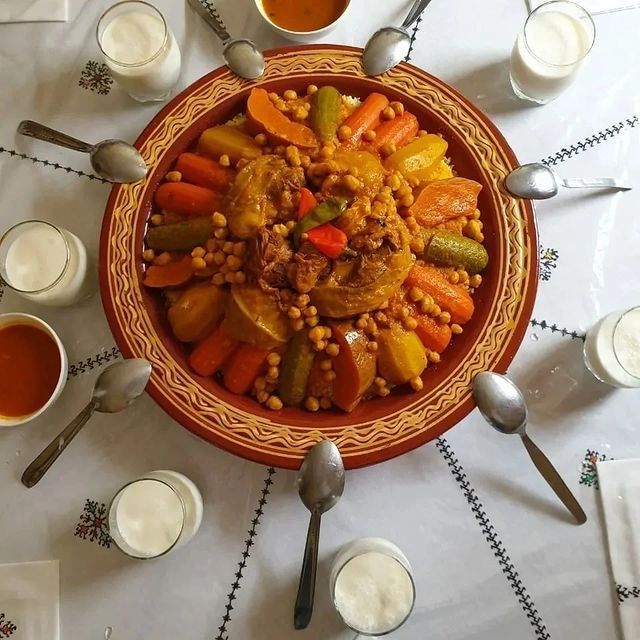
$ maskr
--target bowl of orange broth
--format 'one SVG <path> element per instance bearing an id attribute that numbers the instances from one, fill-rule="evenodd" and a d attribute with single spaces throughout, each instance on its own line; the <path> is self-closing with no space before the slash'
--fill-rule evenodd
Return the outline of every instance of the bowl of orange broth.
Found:
<path id="1" fill-rule="evenodd" d="M 18 425 L 28 422 L 41 414 L 55 402 L 65 386 L 68 366 L 66 352 L 59 338 L 49 325 L 35 316 L 21 313 L 8 313 L 0 315 L 0 427 Z"/>
<path id="2" fill-rule="evenodd" d="M 315 42 L 319 36 L 324 35 L 336 26 L 346 15 L 350 0 L 254 0 L 257 8 L 264 19 L 277 33 L 290 40 L 301 42 Z"/>

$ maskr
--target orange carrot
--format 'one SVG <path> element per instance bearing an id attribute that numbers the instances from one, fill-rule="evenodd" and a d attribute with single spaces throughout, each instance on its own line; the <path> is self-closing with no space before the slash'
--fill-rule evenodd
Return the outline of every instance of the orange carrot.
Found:
<path id="1" fill-rule="evenodd" d="M 223 376 L 225 387 L 234 393 L 243 394 L 249 391 L 260 372 L 263 367 L 270 350 L 261 349 L 247 343 L 241 343 L 229 358 L 224 368 Z"/>
<path id="2" fill-rule="evenodd" d="M 359 144 L 363 133 L 370 129 L 376 129 L 380 122 L 380 116 L 382 112 L 389 104 L 389 100 L 382 94 L 373 92 L 369 94 L 365 100 L 350 114 L 343 124 L 351 129 L 351 134 L 347 142 L 350 145 L 355 146 Z"/>
<path id="3" fill-rule="evenodd" d="M 415 331 L 425 347 L 438 353 L 442 353 L 448 345 L 451 339 L 452 334 L 449 324 L 438 324 L 431 316 L 425 315 L 419 315 L 414 317 L 418 323 Z"/>
<path id="4" fill-rule="evenodd" d="M 453 322 L 463 324 L 469 321 L 474 311 L 474 303 L 468 292 L 458 285 L 451 284 L 441 271 L 430 265 L 419 266 L 415 265 L 411 270 L 406 281 L 407 286 L 415 286 L 432 296 L 437 304 L 444 310 L 449 312 Z"/>
<path id="5" fill-rule="evenodd" d="M 181 153 L 174 168 L 182 174 L 182 179 L 189 183 L 215 191 L 225 191 L 233 181 L 234 173 L 232 169 L 223 167 L 216 161 L 194 153 Z"/>
<path id="6" fill-rule="evenodd" d="M 410 215 L 414 216 L 418 223 L 426 227 L 431 227 L 456 217 L 472 215 L 477 207 L 477 198 L 482 186 L 475 181 L 459 177 L 442 180 L 437 180 L 429 183 L 421 190 L 416 199 L 409 209 Z"/>
<path id="7" fill-rule="evenodd" d="M 198 343 L 192 352 L 189 357 L 189 363 L 192 369 L 198 374 L 202 376 L 210 376 L 220 370 L 235 349 L 238 344 L 236 340 L 226 335 L 222 330 L 221 326 L 218 326 L 209 336 Z"/>
<path id="8" fill-rule="evenodd" d="M 186 284 L 191 278 L 193 274 L 191 255 L 186 255 L 180 260 L 171 262 L 165 266 L 152 265 L 146 270 L 144 280 L 144 285 L 148 287 L 154 288 L 177 287 Z"/>
<path id="9" fill-rule="evenodd" d="M 196 216 L 210 215 L 222 205 L 223 195 L 205 188 L 182 182 L 171 183 L 167 182 L 159 186 L 155 193 L 155 202 L 160 209 L 183 215 Z"/>
<path id="10" fill-rule="evenodd" d="M 412 114 L 408 112 L 404 112 L 401 116 L 398 116 L 391 120 L 386 121 L 382 123 L 375 129 L 376 135 L 374 142 L 375 149 L 379 149 L 384 143 L 393 143 L 398 149 L 407 144 L 411 139 L 415 137 L 419 129 L 419 124 L 417 118 Z"/>

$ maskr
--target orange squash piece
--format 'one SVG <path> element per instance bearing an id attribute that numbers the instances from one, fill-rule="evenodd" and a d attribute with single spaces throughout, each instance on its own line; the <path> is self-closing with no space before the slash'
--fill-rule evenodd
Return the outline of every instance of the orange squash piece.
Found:
<path id="1" fill-rule="evenodd" d="M 444 180 L 438 180 L 429 183 L 421 190 L 416 199 L 409 209 L 410 215 L 414 216 L 418 223 L 426 227 L 432 227 L 454 218 L 472 215 L 477 207 L 477 198 L 483 186 L 472 180 L 460 177 L 455 177 Z"/>
<path id="2" fill-rule="evenodd" d="M 145 271 L 144 285 L 151 288 L 179 287 L 187 283 L 193 277 L 192 260 L 191 255 L 186 255 L 181 259 L 170 263 L 164 266 L 152 265 Z"/>
<path id="3" fill-rule="evenodd" d="M 292 121 L 276 108 L 269 98 L 267 90 L 258 88 L 253 88 L 247 101 L 247 118 L 252 130 L 256 133 L 263 132 L 267 135 L 272 145 L 294 145 L 303 149 L 310 149 L 318 146 L 316 136 L 309 127 Z"/>

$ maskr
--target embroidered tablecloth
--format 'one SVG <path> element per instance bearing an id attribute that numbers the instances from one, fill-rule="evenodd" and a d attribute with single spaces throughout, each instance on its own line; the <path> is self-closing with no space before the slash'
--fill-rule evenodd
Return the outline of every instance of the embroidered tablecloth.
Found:
<path id="1" fill-rule="evenodd" d="M 636 426 L 639 404 L 638 392 L 611 390 L 595 382 L 584 369 L 581 356 L 584 332 L 594 320 L 613 309 L 638 304 L 637 270 L 640 241 L 640 162 L 638 74 L 640 11 L 625 11 L 596 16 L 597 43 L 578 82 L 554 103 L 538 109 L 519 103 L 508 88 L 507 61 L 513 41 L 526 16 L 525 2 L 460 0 L 432 3 L 413 31 L 410 60 L 455 86 L 496 121 L 522 162 L 541 160 L 566 176 L 614 175 L 630 179 L 636 190 L 623 194 L 568 193 L 538 205 L 541 265 L 539 291 L 530 330 L 509 372 L 528 396 L 532 436 L 552 459 L 587 511 L 589 523 L 577 528 L 531 464 L 519 442 L 491 431 L 476 411 L 437 441 L 382 465 L 349 473 L 344 499 L 323 521 L 316 608 L 310 628 L 303 633 L 292 630 L 292 613 L 308 517 L 293 488 L 295 474 L 246 462 L 200 441 L 176 424 L 148 396 L 119 416 L 96 415 L 40 485 L 28 491 L 18 481 L 26 465 L 85 403 L 98 370 L 119 357 L 98 298 L 71 310 L 40 308 L 0 288 L 0 312 L 17 310 L 35 313 L 50 322 L 65 342 L 70 361 L 68 388 L 53 409 L 25 427 L 0 430 L 0 562 L 60 559 L 61 629 L 64 640 L 99 638 L 111 626 L 114 639 L 279 640 L 296 637 L 350 639 L 328 602 L 327 569 L 338 547 L 358 535 L 378 535 L 396 541 L 416 568 L 417 600 L 413 617 L 393 638 L 613 640 L 618 637 L 616 607 L 640 595 L 640 585 L 612 584 L 603 541 L 595 461 L 640 455 Z M 109 186 L 92 175 L 85 156 L 16 136 L 17 121 L 29 117 L 91 141 L 116 136 L 133 141 L 160 106 L 135 104 L 112 81 L 99 56 L 93 30 L 106 1 L 70 0 L 68 23 L 0 25 L 0 219 L 2 230 L 18 220 L 40 216 L 78 233 L 97 260 L 98 235 Z M 105 504 L 121 485 L 147 470 L 168 467 L 188 474 L 202 490 L 206 506 L 202 530 L 190 544 L 158 562 L 135 562 L 118 553 L 108 535 Z M 176 35 L 184 56 L 180 90 L 222 62 L 220 42 L 182 1 L 156 0 Z M 351 19 L 321 41 L 362 46 L 374 28 L 401 21 L 410 3 L 351 0 Z M 249 36 L 265 49 L 285 44 L 263 24 L 250 0 L 216 0 L 219 12 L 231 33 Z M 0 638 L 20 639 L 20 628 L 0 605 Z"/>

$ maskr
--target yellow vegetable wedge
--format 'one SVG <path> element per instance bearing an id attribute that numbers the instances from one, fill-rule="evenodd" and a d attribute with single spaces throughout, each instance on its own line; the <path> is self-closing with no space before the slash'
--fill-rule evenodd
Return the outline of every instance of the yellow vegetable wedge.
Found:
<path id="1" fill-rule="evenodd" d="M 447 142 L 442 138 L 434 134 L 427 134 L 415 140 L 386 158 L 384 165 L 386 169 L 399 171 L 405 178 L 414 177 L 421 181 L 432 179 L 432 168 L 444 158 L 448 147 Z"/>

